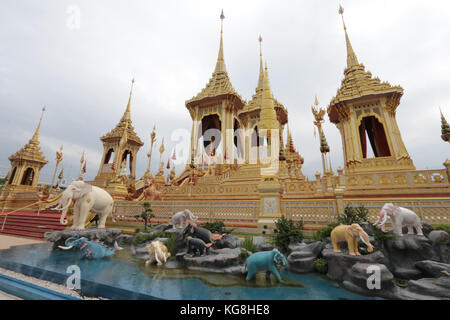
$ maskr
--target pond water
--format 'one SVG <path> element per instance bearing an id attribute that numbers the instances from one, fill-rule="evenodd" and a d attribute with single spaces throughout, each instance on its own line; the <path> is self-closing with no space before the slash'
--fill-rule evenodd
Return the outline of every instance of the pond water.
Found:
<path id="1" fill-rule="evenodd" d="M 82 281 L 81 286 L 81 293 L 90 296 L 100 296 L 112 299 L 150 299 L 195 300 L 199 299 L 214 300 L 288 300 L 302 300 L 377 299 L 353 293 L 341 288 L 337 283 L 328 280 L 317 274 L 298 274 L 282 271 L 283 284 L 276 283 L 273 277 L 269 280 L 265 279 L 265 274 L 258 274 L 256 280 L 247 282 L 244 276 L 226 275 L 218 273 L 208 273 L 183 269 L 170 269 L 159 266 L 153 266 L 145 267 L 145 262 L 132 256 L 128 247 L 116 253 L 114 257 L 98 260 L 80 260 L 77 251 L 53 251 L 50 243 L 11 247 L 13 248 L 0 251 L 0 266 L 57 283 L 64 283 L 71 274 L 66 272 L 69 266 L 76 265 L 80 268 Z"/>

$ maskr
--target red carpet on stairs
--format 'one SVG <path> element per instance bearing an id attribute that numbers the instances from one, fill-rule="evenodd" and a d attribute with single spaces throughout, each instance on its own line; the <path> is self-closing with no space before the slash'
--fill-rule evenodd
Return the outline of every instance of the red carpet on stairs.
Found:
<path id="1" fill-rule="evenodd" d="M 0 233 L 21 236 L 36 238 L 43 238 L 46 232 L 59 230 L 63 230 L 67 227 L 59 223 L 61 213 L 60 211 L 50 210 L 42 210 L 37 216 L 37 212 L 16 212 L 6 216 L 2 215 L 0 217 Z M 6 222 L 2 231 L 1 229 L 3 225 L 5 217 L 6 217 Z"/>

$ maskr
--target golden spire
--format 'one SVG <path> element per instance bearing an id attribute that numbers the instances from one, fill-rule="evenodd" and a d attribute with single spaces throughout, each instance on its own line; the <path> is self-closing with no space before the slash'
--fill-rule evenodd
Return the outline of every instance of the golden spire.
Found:
<path id="1" fill-rule="evenodd" d="M 223 21 L 225 17 L 223 13 L 223 8 L 220 16 L 221 22 L 220 40 L 220 44 L 217 62 L 216 64 L 215 73 L 220 72 L 226 72 L 225 62 L 224 62 L 223 43 Z"/>
<path id="2" fill-rule="evenodd" d="M 263 86 L 264 73 L 262 55 L 262 39 L 261 34 L 258 39 L 258 40 L 260 44 L 260 71 L 259 75 L 258 84 L 256 90 L 257 91 L 262 90 Z"/>
<path id="3" fill-rule="evenodd" d="M 266 62 L 264 78 L 263 80 L 262 103 L 261 108 L 260 119 L 261 125 L 259 126 L 263 129 L 279 129 L 279 124 L 277 120 L 274 101 L 270 85 L 269 75 L 268 72 L 267 64 Z"/>
<path id="4" fill-rule="evenodd" d="M 345 33 L 347 50 L 347 68 L 358 65 L 359 63 L 355 53 L 352 47 L 347 31 L 343 15 L 344 11 L 344 10 L 341 5 L 340 7 L 339 5 L 339 14 L 341 14 L 343 24 Z"/>
<path id="5" fill-rule="evenodd" d="M 41 123 L 43 118 L 43 115 L 46 109 L 45 105 L 42 109 L 42 111 L 40 119 L 38 125 L 34 134 L 31 140 L 31 141 L 38 142 L 40 130 Z"/>
<path id="6" fill-rule="evenodd" d="M 129 98 L 126 110 L 123 117 L 124 120 L 130 120 L 131 118 L 131 114 L 130 110 L 131 104 L 132 93 L 135 80 L 134 81 L 134 77 L 131 82 L 131 87 L 130 91 Z"/>

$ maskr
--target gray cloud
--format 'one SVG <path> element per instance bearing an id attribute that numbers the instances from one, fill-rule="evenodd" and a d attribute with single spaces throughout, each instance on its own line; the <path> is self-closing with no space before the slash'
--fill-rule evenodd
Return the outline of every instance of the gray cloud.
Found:
<path id="1" fill-rule="evenodd" d="M 146 170 L 150 131 L 157 124 L 158 148 L 162 135 L 166 142 L 165 162 L 175 144 L 169 140 L 171 133 L 178 128 L 191 129 L 191 119 L 183 103 L 204 88 L 211 75 L 217 58 L 220 22 L 218 18 L 222 6 L 226 15 L 224 30 L 225 62 L 234 87 L 246 99 L 250 99 L 257 82 L 259 57 L 258 36 L 263 36 L 263 54 L 268 63 L 272 89 L 276 98 L 287 107 L 295 145 L 305 159 L 303 172 L 311 178 L 321 167 L 318 138 L 314 140 L 311 107 L 317 93 L 321 105 L 326 107 L 340 85 L 346 61 L 345 40 L 337 2 L 306 1 L 96 1 L 22 1 L 4 0 L 0 5 L 0 91 L 1 125 L 0 172 L 5 175 L 10 166 L 7 158 L 27 142 L 36 127 L 42 105 L 48 106 L 41 130 L 41 147 L 49 163 L 42 171 L 41 181 L 50 181 L 54 168 L 54 152 L 64 143 L 64 168 L 67 179 L 77 176 L 82 152 L 86 149 L 88 161 L 87 180 L 96 176 L 102 151 L 100 138 L 118 123 L 126 107 L 131 78 L 136 78 L 132 104 L 132 119 L 135 130 L 145 143 L 138 156 L 138 176 Z M 343 1 L 346 22 L 351 40 L 359 60 L 377 77 L 392 84 L 399 84 L 406 90 L 396 116 L 405 144 L 418 169 L 441 168 L 445 158 L 449 156 L 448 145 L 440 139 L 439 105 L 450 120 L 450 79 L 448 75 L 450 50 L 448 20 L 450 16 L 450 5 L 445 1 L 405 1 Z M 327 121 L 325 128 L 334 168 L 343 164 L 341 139 L 337 128 Z M 68 28 L 68 8 L 74 5 L 80 9 L 80 29 Z M 151 168 L 156 169 L 159 156 L 155 150 Z"/>

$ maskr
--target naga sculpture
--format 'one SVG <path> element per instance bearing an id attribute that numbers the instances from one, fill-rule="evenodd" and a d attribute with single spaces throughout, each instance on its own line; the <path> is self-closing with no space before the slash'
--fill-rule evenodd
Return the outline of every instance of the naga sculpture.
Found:
<path id="1" fill-rule="evenodd" d="M 149 259 L 146 261 L 145 265 L 148 266 L 148 265 L 153 263 L 156 261 L 158 265 L 162 265 L 166 263 L 168 258 L 172 255 L 168 252 L 168 251 L 167 247 L 160 241 L 152 241 L 152 242 L 146 245 L 146 249 L 149 255 Z"/>
<path id="2" fill-rule="evenodd" d="M 414 227 L 418 235 L 423 235 L 421 222 L 417 214 L 410 210 L 399 206 L 395 206 L 391 203 L 386 203 L 382 208 L 379 214 L 379 218 L 373 225 L 380 225 L 382 231 L 385 231 L 385 224 L 388 216 L 391 218 L 394 235 L 402 236 L 402 227 L 405 226 L 408 228 L 408 234 L 414 234 Z"/>
<path id="3" fill-rule="evenodd" d="M 98 228 L 105 228 L 106 218 L 112 213 L 114 201 L 110 194 L 103 189 L 89 184 L 83 181 L 73 181 L 66 189 L 63 193 L 61 198 L 57 206 L 54 210 L 62 210 L 60 221 L 61 224 L 66 225 L 67 221 L 66 215 L 73 199 L 75 202 L 74 207 L 73 224 L 71 228 L 72 229 L 80 230 L 85 228 L 85 224 L 90 211 L 99 214 L 99 224 Z"/>
<path id="4" fill-rule="evenodd" d="M 113 255 L 116 251 L 123 250 L 117 244 L 117 242 L 114 243 L 114 248 L 112 249 L 106 247 L 100 243 L 96 241 L 91 241 L 84 237 L 79 238 L 79 234 L 65 240 L 65 246 L 60 246 L 58 247 L 64 250 L 69 250 L 73 248 L 79 249 L 82 255 L 82 258 L 91 259 L 101 259 Z"/>
<path id="5" fill-rule="evenodd" d="M 255 278 L 257 272 L 266 272 L 266 278 L 269 279 L 271 274 L 273 274 L 278 282 L 281 282 L 281 276 L 277 268 L 277 265 L 281 265 L 282 267 L 286 267 L 288 263 L 284 255 L 280 253 L 276 248 L 271 251 L 265 251 L 254 253 L 248 257 L 245 263 L 245 267 L 247 271 L 246 281 Z"/>
<path id="6" fill-rule="evenodd" d="M 181 211 L 174 214 L 171 219 L 171 224 L 176 227 L 176 225 L 180 225 L 183 228 L 187 226 L 189 220 L 194 222 L 198 220 L 198 217 L 193 215 L 191 211 L 187 209 L 183 210 L 185 211 Z"/>
<path id="7" fill-rule="evenodd" d="M 157 190 L 157 189 L 152 180 L 149 185 L 146 188 L 145 186 L 144 192 L 143 190 L 145 200 L 149 200 L 151 201 L 158 200 L 162 200 L 161 192 Z"/>
<path id="8" fill-rule="evenodd" d="M 351 255 L 360 255 L 358 248 L 358 237 L 367 245 L 369 253 L 373 251 L 373 248 L 370 242 L 367 234 L 362 228 L 359 224 L 355 223 L 351 225 L 339 225 L 333 229 L 330 235 L 334 252 L 341 252 L 340 247 L 340 243 L 347 241 L 349 253 Z"/>

